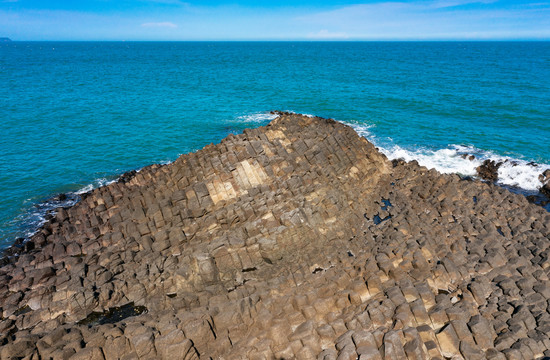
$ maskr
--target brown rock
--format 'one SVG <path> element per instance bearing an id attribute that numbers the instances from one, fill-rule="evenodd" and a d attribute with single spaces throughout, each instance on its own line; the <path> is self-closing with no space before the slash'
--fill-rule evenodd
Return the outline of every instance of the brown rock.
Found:
<path id="1" fill-rule="evenodd" d="M 550 169 L 549 169 L 539 176 L 539 180 L 541 181 L 542 185 L 540 189 L 541 192 L 546 196 L 550 198 Z"/>
<path id="2" fill-rule="evenodd" d="M 451 324 L 448 324 L 438 333 L 436 335 L 439 345 L 441 349 L 441 354 L 446 357 L 451 358 L 454 356 L 460 355 L 459 347 L 460 343 L 459 339 L 456 333 Z"/>
<path id="3" fill-rule="evenodd" d="M 147 358 L 156 356 L 156 350 L 154 344 L 154 336 L 151 330 L 147 328 L 138 328 L 138 329 L 131 331 L 126 330 L 125 333 L 128 332 L 127 336 L 129 339 L 138 356 L 141 357 Z"/>
<path id="4" fill-rule="evenodd" d="M 498 170 L 503 163 L 501 162 L 496 162 L 493 160 L 485 160 L 476 170 L 479 177 L 485 180 L 489 181 L 494 182 L 498 180 Z"/>
<path id="5" fill-rule="evenodd" d="M 486 358 L 484 352 L 478 347 L 468 342 L 461 341 L 460 344 L 460 352 L 465 359 L 477 360 L 481 360 Z"/>
<path id="6" fill-rule="evenodd" d="M 149 166 L 114 183 L 88 193 L 79 203 L 52 216 L 29 242 L 19 241 L 0 263 L 0 357 L 5 358 L 174 358 L 193 359 L 204 358 L 393 359 L 491 358 L 540 357 L 550 354 L 550 314 L 548 285 L 550 217 L 544 210 L 503 189 L 476 181 L 462 181 L 458 176 L 443 175 L 412 162 L 390 161 L 350 128 L 331 120 L 281 113 L 268 126 L 229 136 L 218 144 L 181 157 L 167 166 Z M 483 169 L 494 182 L 500 164 L 488 161 Z"/>
<path id="7" fill-rule="evenodd" d="M 30 355 L 33 351 L 34 344 L 29 340 L 20 340 L 22 341 L 17 341 L 3 345 L 0 351 L 0 357 L 3 359 L 12 359 L 23 358 L 28 355 Z"/>
<path id="8" fill-rule="evenodd" d="M 474 335 L 474 339 L 476 343 L 482 350 L 486 350 L 494 346 L 494 340 L 496 336 L 487 319 L 486 319 L 479 315 L 475 315 L 469 320 L 468 325 Z"/>
<path id="9" fill-rule="evenodd" d="M 104 360 L 105 358 L 102 349 L 96 347 L 80 349 L 77 352 L 68 359 L 72 360 Z"/>
<path id="10" fill-rule="evenodd" d="M 159 336 L 155 338 L 155 348 L 158 349 L 158 354 L 164 359 L 185 358 L 191 353 L 195 353 L 195 348 L 194 350 L 193 344 L 190 340 L 185 338 L 183 333 L 180 329 L 176 329 L 166 334 Z"/>

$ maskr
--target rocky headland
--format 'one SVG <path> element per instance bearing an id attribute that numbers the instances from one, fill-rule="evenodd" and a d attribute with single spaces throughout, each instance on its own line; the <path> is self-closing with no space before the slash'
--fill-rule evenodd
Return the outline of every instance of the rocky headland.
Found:
<path id="1" fill-rule="evenodd" d="M 0 359 L 198 359 L 535 359 L 550 355 L 550 214 L 519 195 L 485 182 L 463 180 L 456 175 L 443 175 L 412 162 L 388 161 L 375 147 L 349 127 L 330 120 L 283 113 L 265 127 L 245 131 L 164 166 L 154 165 L 126 175 L 119 181 L 93 191 L 72 207 L 58 210 L 30 241 L 19 245 L 19 254 L 4 258 L 0 271 Z"/>

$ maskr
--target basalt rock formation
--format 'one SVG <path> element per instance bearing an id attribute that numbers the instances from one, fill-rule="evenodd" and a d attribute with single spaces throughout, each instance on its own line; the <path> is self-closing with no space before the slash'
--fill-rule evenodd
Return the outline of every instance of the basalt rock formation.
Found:
<path id="1" fill-rule="evenodd" d="M 0 270 L 0 357 L 4 359 L 191 359 L 200 358 L 243 359 L 532 359 L 550 355 L 550 214 L 523 198 L 493 185 L 437 173 L 413 162 L 389 161 L 348 126 L 329 120 L 284 113 L 265 127 L 243 132 L 163 166 L 152 166 L 125 176 L 122 181 L 94 190 L 74 207 L 62 209 L 33 237 L 24 252 L 5 261 Z"/>
<path id="2" fill-rule="evenodd" d="M 542 185 L 541 189 L 540 187 L 540 192 L 547 196 L 549 199 L 550 197 L 550 169 L 549 169 L 539 176 L 539 180 L 541 181 Z"/>
<path id="3" fill-rule="evenodd" d="M 496 182 L 498 179 L 498 169 L 502 166 L 503 162 L 496 162 L 493 160 L 485 160 L 480 166 L 476 168 L 477 173 L 480 178 L 487 181 Z"/>

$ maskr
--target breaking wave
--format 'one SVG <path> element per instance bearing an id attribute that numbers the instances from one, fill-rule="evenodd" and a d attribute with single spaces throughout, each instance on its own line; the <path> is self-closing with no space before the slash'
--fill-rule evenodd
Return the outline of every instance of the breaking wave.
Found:
<path id="1" fill-rule="evenodd" d="M 497 163 L 503 162 L 498 171 L 498 184 L 506 186 L 515 187 L 531 192 L 536 192 L 543 184 L 538 178 L 545 170 L 550 169 L 550 164 L 538 164 L 525 160 L 502 156 L 489 151 L 485 151 L 471 146 L 459 145 L 451 145 L 447 148 L 433 150 L 427 148 L 407 149 L 395 144 L 384 144 L 370 131 L 375 125 L 369 125 L 343 122 L 355 129 L 357 133 L 371 142 L 384 154 L 391 160 L 396 159 L 402 159 L 406 161 L 416 160 L 421 165 L 430 169 L 434 169 L 442 173 L 455 173 L 465 176 L 477 176 L 476 168 L 480 166 L 486 160 L 493 160 Z"/>

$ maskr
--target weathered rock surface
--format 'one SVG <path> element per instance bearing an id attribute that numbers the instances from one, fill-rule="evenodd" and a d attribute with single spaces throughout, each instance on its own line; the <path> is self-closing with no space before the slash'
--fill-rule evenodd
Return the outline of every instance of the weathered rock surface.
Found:
<path id="1" fill-rule="evenodd" d="M 480 166 L 476 168 L 477 173 L 480 178 L 487 181 L 496 182 L 498 179 L 498 169 L 502 166 L 503 162 L 496 162 L 493 160 L 488 159 L 483 162 Z"/>
<path id="2" fill-rule="evenodd" d="M 124 180 L 94 191 L 73 207 L 61 210 L 44 226 L 21 255 L 13 257 L 0 268 L 0 359 L 187 359 L 206 358 L 243 359 L 532 359 L 550 355 L 550 214 L 523 198 L 496 186 L 430 171 L 413 163 L 390 162 L 350 128 L 330 120 L 284 114 L 265 127 L 248 131 L 184 156 L 167 166 L 153 166 L 125 175 Z"/>
<path id="3" fill-rule="evenodd" d="M 542 193 L 549 198 L 550 198 L 550 169 L 549 169 L 539 176 L 539 180 L 541 181 L 542 185 L 541 189 L 540 187 L 540 192 Z"/>

